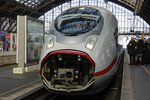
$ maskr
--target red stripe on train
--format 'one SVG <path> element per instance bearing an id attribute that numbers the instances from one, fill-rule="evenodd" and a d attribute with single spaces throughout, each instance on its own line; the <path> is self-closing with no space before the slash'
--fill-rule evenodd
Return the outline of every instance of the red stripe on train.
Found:
<path id="1" fill-rule="evenodd" d="M 54 51 L 50 53 L 44 58 L 42 62 L 46 61 L 47 60 L 49 56 L 57 54 L 73 54 L 83 56 L 88 59 L 93 66 L 95 66 L 95 63 L 94 62 L 87 54 L 77 51 L 63 50 L 57 50 L 59 51 Z"/>
<path id="2" fill-rule="evenodd" d="M 109 72 L 116 63 L 117 61 L 117 56 L 116 56 L 108 67 L 103 70 L 99 71 L 100 72 L 95 72 L 95 76 L 98 76 L 103 75 Z"/>

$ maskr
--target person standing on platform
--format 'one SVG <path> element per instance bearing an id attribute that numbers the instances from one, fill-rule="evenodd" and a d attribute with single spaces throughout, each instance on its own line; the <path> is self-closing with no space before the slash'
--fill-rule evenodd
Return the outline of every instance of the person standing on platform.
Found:
<path id="1" fill-rule="evenodd" d="M 147 46 L 149 46 L 148 42 L 147 43 L 145 40 L 143 49 L 142 62 L 144 63 L 141 63 L 146 65 L 149 64 L 149 55 L 150 57 L 149 47 Z"/>
<path id="2" fill-rule="evenodd" d="M 143 59 L 144 45 L 144 40 L 143 39 L 139 39 L 137 43 L 137 53 L 136 51 L 137 55 L 136 64 L 145 64 L 143 63 Z"/>
<path id="3" fill-rule="evenodd" d="M 127 50 L 129 55 L 130 63 L 128 64 L 132 64 L 130 65 L 135 64 L 135 60 L 136 50 L 136 42 L 134 38 L 131 38 L 131 39 L 127 46 Z"/>

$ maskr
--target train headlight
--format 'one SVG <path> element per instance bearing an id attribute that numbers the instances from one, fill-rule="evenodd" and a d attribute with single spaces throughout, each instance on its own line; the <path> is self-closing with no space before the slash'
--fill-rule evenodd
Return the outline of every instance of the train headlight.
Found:
<path id="1" fill-rule="evenodd" d="M 93 37 L 89 39 L 88 40 L 86 44 L 86 48 L 90 49 L 91 50 L 92 50 L 97 40 L 97 37 Z"/>
<path id="2" fill-rule="evenodd" d="M 55 38 L 51 37 L 48 42 L 47 47 L 47 49 L 49 49 L 53 47 L 54 45 L 54 39 Z"/>

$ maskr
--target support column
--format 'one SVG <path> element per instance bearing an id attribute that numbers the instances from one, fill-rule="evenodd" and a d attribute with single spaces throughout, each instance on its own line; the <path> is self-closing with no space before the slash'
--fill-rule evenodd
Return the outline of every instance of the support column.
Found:
<path id="1" fill-rule="evenodd" d="M 13 42 L 13 33 L 10 33 L 10 51 L 13 51 L 13 46 L 12 48 Z"/>
<path id="2" fill-rule="evenodd" d="M 26 34 L 25 36 L 26 32 L 26 21 L 27 17 L 25 16 L 17 16 L 17 60 L 16 60 L 18 64 L 18 67 L 14 68 L 13 69 L 13 73 L 17 74 L 21 74 L 25 72 L 25 65 L 24 67 L 25 63 L 24 65 L 25 61 L 25 46 L 26 40 L 25 42 Z"/>

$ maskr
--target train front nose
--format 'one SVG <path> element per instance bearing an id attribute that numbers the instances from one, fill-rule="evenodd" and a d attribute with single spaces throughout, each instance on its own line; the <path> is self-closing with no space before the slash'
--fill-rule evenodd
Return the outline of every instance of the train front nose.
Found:
<path id="1" fill-rule="evenodd" d="M 41 77 L 44 83 L 49 89 L 61 91 L 69 91 L 67 92 L 73 91 L 77 91 L 84 90 L 91 86 L 94 82 L 94 78 L 95 64 L 93 60 L 85 53 L 77 51 L 63 50 L 57 50 L 59 51 L 50 52 L 43 60 L 41 64 Z"/>

